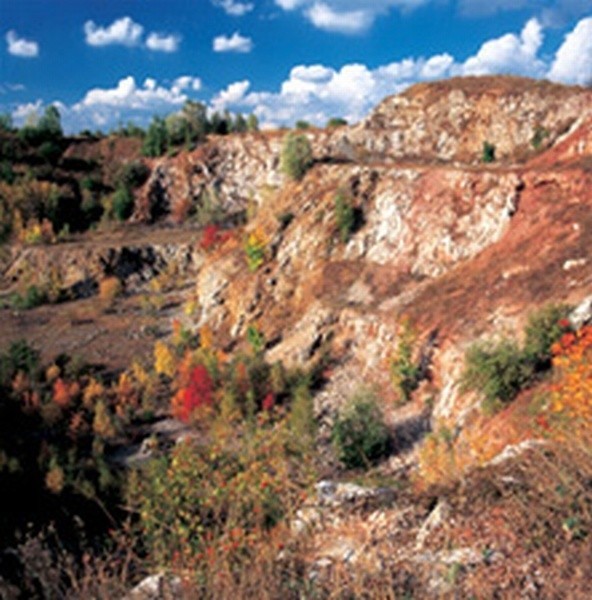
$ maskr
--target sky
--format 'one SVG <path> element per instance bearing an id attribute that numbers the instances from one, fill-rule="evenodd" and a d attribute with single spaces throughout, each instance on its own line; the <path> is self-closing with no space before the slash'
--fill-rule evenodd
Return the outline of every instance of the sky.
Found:
<path id="1" fill-rule="evenodd" d="M 211 110 L 255 113 L 263 127 L 289 126 L 299 119 L 323 126 L 330 117 L 342 117 L 356 123 L 387 95 L 398 93 L 414 83 L 463 75 L 514 74 L 580 85 L 592 84 L 592 0 L 0 0 L 0 113 L 10 113 L 18 127 L 51 104 L 58 106 L 65 132 L 72 133 L 85 129 L 105 131 L 131 121 L 144 127 L 153 116 L 177 112 L 189 98 L 207 104 Z"/>

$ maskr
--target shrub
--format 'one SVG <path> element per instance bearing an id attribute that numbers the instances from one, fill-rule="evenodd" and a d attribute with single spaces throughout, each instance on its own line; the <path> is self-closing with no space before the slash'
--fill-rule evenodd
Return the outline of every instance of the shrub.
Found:
<path id="1" fill-rule="evenodd" d="M 482 159 L 482 163 L 491 163 L 495 161 L 495 151 L 496 149 L 494 145 L 487 141 L 483 142 Z"/>
<path id="2" fill-rule="evenodd" d="M 551 348 L 570 328 L 570 324 L 567 318 L 571 308 L 566 305 L 558 305 L 552 304 L 544 307 L 529 317 L 525 332 L 525 340 L 524 351 L 526 358 L 530 360 L 535 370 L 539 371 L 548 369 L 551 365 Z"/>
<path id="3" fill-rule="evenodd" d="M 149 463 L 144 471 L 137 473 L 130 486 L 130 501 L 140 517 L 140 527 L 144 544 L 150 556 L 161 565 L 170 564 L 173 557 L 193 567 L 192 572 L 197 578 L 212 577 L 212 561 L 219 552 L 236 568 L 253 568 L 253 544 L 278 524 L 282 517 L 295 512 L 302 495 L 302 491 L 312 480 L 308 462 L 292 449 L 290 433 L 284 421 L 271 426 L 259 426 L 251 432 L 234 427 L 220 426 L 216 435 L 198 441 L 188 438 L 174 447 L 169 454 Z"/>
<path id="4" fill-rule="evenodd" d="M 29 375 L 33 375 L 38 370 L 39 366 L 40 353 L 23 340 L 19 340 L 10 344 L 8 350 L 4 353 L 0 354 L 0 386 L 8 386 L 16 373 L 21 371 Z"/>
<path id="5" fill-rule="evenodd" d="M 265 260 L 266 250 L 266 243 L 264 235 L 259 231 L 255 231 L 248 235 L 245 245 L 245 251 L 248 267 L 251 272 L 257 271 L 261 267 Z"/>
<path id="6" fill-rule="evenodd" d="M 110 307 L 118 296 L 122 293 L 122 283 L 116 276 L 104 278 L 99 284 L 99 296 L 101 301 L 108 307 Z"/>
<path id="7" fill-rule="evenodd" d="M 506 403 L 510 402 L 524 388 L 534 380 L 538 373 L 548 370 L 551 366 L 552 347 L 570 327 L 569 321 L 565 318 L 569 312 L 569 307 L 562 305 L 549 305 L 530 315 L 525 331 L 525 341 L 523 349 L 514 341 L 503 339 L 495 344 L 475 344 L 468 350 L 465 360 L 466 365 L 462 380 L 463 389 L 481 391 L 484 395 L 483 409 L 489 413 L 494 412 Z"/>
<path id="8" fill-rule="evenodd" d="M 339 117 L 331 117 L 327 122 L 326 127 L 329 128 L 335 128 L 345 126 L 349 125 L 348 124 L 347 120 L 343 118 Z"/>
<path id="9" fill-rule="evenodd" d="M 232 235 L 230 231 L 222 231 L 219 225 L 215 224 L 209 224 L 204 228 L 199 245 L 204 251 L 210 251 L 229 240 Z"/>
<path id="10" fill-rule="evenodd" d="M 128 187 L 120 185 L 114 194 L 112 208 L 114 216 L 120 221 L 124 221 L 130 217 L 133 211 L 134 203 L 134 198 L 132 193 Z"/>
<path id="11" fill-rule="evenodd" d="M 404 319 L 399 335 L 399 339 L 396 354 L 392 360 L 390 369 L 392 382 L 400 397 L 401 402 L 409 402 L 411 395 L 419 386 L 420 368 L 413 360 L 413 345 L 415 338 L 415 334 L 408 321 Z"/>
<path id="12" fill-rule="evenodd" d="M 154 368 L 157 374 L 161 374 L 172 378 L 176 371 L 176 360 L 174 354 L 167 344 L 161 341 L 156 341 L 154 348 Z"/>
<path id="13" fill-rule="evenodd" d="M 221 202 L 214 188 L 209 188 L 203 190 L 200 194 L 197 204 L 195 217 L 197 222 L 201 225 L 218 224 L 222 223 L 225 219 L 226 215 Z M 192 207 L 191 205 L 187 207 L 187 214 L 189 214 Z"/>
<path id="14" fill-rule="evenodd" d="M 172 403 L 173 415 L 185 422 L 190 422 L 195 411 L 204 408 L 208 408 L 212 407 L 214 400 L 214 382 L 210 374 L 204 365 L 196 365 L 190 373 L 188 386 L 175 396 Z"/>
<path id="15" fill-rule="evenodd" d="M 289 133 L 284 139 L 281 156 L 281 170 L 289 177 L 294 180 L 300 180 L 311 166 L 313 162 L 311 144 L 306 136 L 293 133 Z"/>
<path id="16" fill-rule="evenodd" d="M 516 342 L 506 339 L 494 344 L 476 344 L 469 349 L 465 358 L 466 366 L 463 376 L 463 388 L 477 390 L 483 393 L 485 398 L 483 404 L 484 410 L 489 413 L 495 412 L 502 404 L 511 401 L 531 378 L 532 370 L 529 364 L 525 362 L 523 354 Z"/>
<path id="17" fill-rule="evenodd" d="M 44 161 L 53 165 L 57 163 L 60 158 L 62 154 L 62 146 L 54 141 L 46 141 L 41 144 L 38 149 L 38 153 Z"/>
<path id="18" fill-rule="evenodd" d="M 345 410 L 336 420 L 332 432 L 332 440 L 338 453 L 339 458 L 347 468 L 367 468 L 386 455 L 389 449 L 389 433 L 383 415 L 373 394 L 365 392 L 360 392 L 354 396 Z"/>
<path id="19" fill-rule="evenodd" d="M 117 183 L 127 188 L 134 189 L 144 184 L 150 174 L 150 168 L 141 161 L 132 161 L 132 162 L 125 164 L 121 169 L 117 176 Z"/>
<path id="20" fill-rule="evenodd" d="M 24 297 L 17 293 L 13 296 L 12 301 L 14 308 L 22 310 L 28 310 L 44 304 L 48 301 L 47 295 L 44 290 L 40 289 L 35 285 L 31 285 L 27 287 Z"/>
<path id="21" fill-rule="evenodd" d="M 347 243 L 355 229 L 356 221 L 355 209 L 354 208 L 351 200 L 343 191 L 339 191 L 335 199 L 335 213 L 337 229 L 342 243 Z"/>
<path id="22" fill-rule="evenodd" d="M 531 140 L 531 144 L 534 150 L 539 150 L 542 145 L 544 140 L 549 137 L 549 132 L 546 128 L 538 126 L 535 131 Z"/>
<path id="23" fill-rule="evenodd" d="M 559 341 L 553 345 L 553 368 L 556 376 L 552 390 L 551 403 L 549 409 L 549 419 L 551 427 L 561 439 L 582 444 L 589 449 L 592 439 L 592 325 L 586 325 L 576 332 L 564 334 Z"/>

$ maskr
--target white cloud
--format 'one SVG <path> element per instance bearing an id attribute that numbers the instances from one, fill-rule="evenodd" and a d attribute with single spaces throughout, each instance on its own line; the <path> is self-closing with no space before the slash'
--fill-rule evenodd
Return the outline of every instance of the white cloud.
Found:
<path id="1" fill-rule="evenodd" d="M 250 86 L 250 82 L 247 80 L 237 82 L 233 83 L 228 86 L 228 87 L 217 94 L 212 101 L 212 108 L 218 111 L 226 109 L 230 105 L 243 103 L 245 95 Z"/>
<path id="2" fill-rule="evenodd" d="M 353 124 L 358 121 L 386 96 L 400 92 L 416 82 L 467 74 L 516 74 L 547 77 L 566 83 L 585 83 L 592 78 L 592 17 L 586 17 L 578 23 L 551 57 L 542 53 L 544 28 L 538 19 L 532 19 L 525 24 L 521 32 L 511 32 L 483 43 L 473 56 L 465 59 L 445 53 L 424 57 L 411 57 L 372 68 L 360 63 L 347 64 L 338 69 L 322 64 L 296 65 L 276 90 L 252 89 L 249 80 L 236 81 L 214 95 L 209 104 L 212 110 L 255 112 L 263 125 L 290 125 L 300 118 L 322 126 L 330 117 L 341 116 Z M 115 87 L 90 89 L 78 104 L 65 108 L 62 121 L 66 130 L 111 126 L 131 118 L 144 126 L 153 114 L 165 114 L 176 110 L 203 85 L 199 78 L 185 74 L 165 83 L 149 77 L 140 84 L 131 76 L 122 78 Z M 15 119 L 22 118 L 31 110 L 41 110 L 39 102 L 19 107 Z M 344 0 L 344 5 L 353 6 L 353 1 Z M 243 38 L 238 34 L 226 39 L 226 44 L 234 37 Z"/>
<path id="3" fill-rule="evenodd" d="M 548 74 L 549 79 L 564 83 L 587 84 L 592 82 L 592 17 L 581 19 L 572 32 L 565 35 L 565 40 L 556 53 L 554 61 Z"/>
<path id="4" fill-rule="evenodd" d="M 253 47 L 252 39 L 245 37 L 236 32 L 230 37 L 222 35 L 213 39 L 213 48 L 215 52 L 232 52 L 247 53 L 251 51 Z"/>
<path id="5" fill-rule="evenodd" d="M 39 52 L 39 46 L 37 42 L 20 38 L 14 30 L 9 30 L 5 37 L 7 44 L 8 53 L 14 56 L 26 58 L 33 58 L 38 56 Z"/>
<path id="6" fill-rule="evenodd" d="M 466 60 L 462 68 L 462 74 L 469 75 L 500 74 L 515 74 L 528 75 L 534 77 L 542 75 L 545 69 L 543 61 L 536 56 L 543 42 L 542 26 L 537 19 L 531 19 L 525 24 L 520 36 L 510 33 L 496 39 L 485 42 L 481 47 L 476 55 Z"/>
<path id="7" fill-rule="evenodd" d="M 371 10 L 359 10 L 340 12 L 335 11 L 328 5 L 324 3 L 316 3 L 307 11 L 306 15 L 315 27 L 328 31 L 333 31 L 346 34 L 352 34 L 364 31 L 372 24 L 374 17 Z"/>
<path id="8" fill-rule="evenodd" d="M 420 75 L 422 79 L 437 79 L 443 77 L 449 73 L 451 68 L 454 64 L 454 59 L 450 54 L 444 53 L 446 54 L 436 55 L 427 60 L 421 70 Z"/>
<path id="9" fill-rule="evenodd" d="M 175 79 L 172 86 L 171 90 L 181 92 L 179 91 L 189 90 L 198 91 L 202 88 L 202 83 L 201 79 L 196 77 L 190 76 L 182 76 Z"/>
<path id="10" fill-rule="evenodd" d="M 275 0 L 275 4 L 286 11 L 290 11 L 301 8 L 304 16 L 316 27 L 326 31 L 347 34 L 354 34 L 363 32 L 371 26 L 378 15 L 385 14 L 392 9 L 397 9 L 403 12 L 407 12 L 434 0 L 299 0 Z"/>
<path id="11" fill-rule="evenodd" d="M 143 26 L 134 22 L 131 18 L 126 16 L 116 20 L 107 27 L 98 27 L 91 19 L 84 24 L 84 31 L 87 44 L 93 46 L 121 45 L 128 46 L 135 46 L 139 44 L 144 30 Z"/>
<path id="12" fill-rule="evenodd" d="M 213 4 L 218 7 L 222 8 L 226 13 L 231 16 L 242 16 L 249 12 L 253 10 L 254 6 L 251 2 L 245 2 L 237 0 L 213 0 Z"/>
<path id="13" fill-rule="evenodd" d="M 88 91 L 82 101 L 73 107 L 77 109 L 97 106 L 104 107 L 119 107 L 138 110 L 152 109 L 164 106 L 173 106 L 183 104 L 187 98 L 180 87 L 174 85 L 170 88 L 159 86 L 155 80 L 151 78 L 146 79 L 142 87 L 138 87 L 133 76 L 129 76 L 120 80 L 115 88 L 106 89 L 102 88 L 95 88 Z"/>
<path id="14" fill-rule="evenodd" d="M 155 33 L 154 32 L 149 34 L 146 41 L 146 47 L 151 50 L 169 53 L 173 53 L 177 51 L 181 40 L 180 36 L 172 34 L 170 35 Z"/>
<path id="15" fill-rule="evenodd" d="M 361 119 L 374 106 L 386 96 L 400 91 L 415 81 L 429 79 L 436 74 L 440 76 L 449 75 L 454 61 L 446 55 L 439 55 L 429 60 L 421 59 L 407 59 L 372 69 L 362 64 L 347 64 L 338 70 L 319 64 L 307 66 L 300 65 L 292 69 L 288 79 L 283 82 L 278 93 L 262 92 L 253 92 L 245 96 L 241 103 L 255 112 L 263 123 L 274 124 L 291 124 L 299 118 L 322 125 L 332 116 L 342 116 L 352 123 Z"/>
<path id="16" fill-rule="evenodd" d="M 35 102 L 31 102 L 18 105 L 12 113 L 12 117 L 17 125 L 21 125 L 29 119 L 36 119 L 41 112 L 43 107 L 43 102 L 39 99 Z"/>
<path id="17" fill-rule="evenodd" d="M 298 7 L 306 4 L 306 0 L 275 0 L 275 4 L 286 10 L 293 10 Z"/>
<path id="18" fill-rule="evenodd" d="M 446 52 L 428 57 L 410 57 L 372 69 L 362 64 L 346 64 L 338 70 L 321 64 L 295 66 L 276 92 L 256 90 L 237 96 L 235 105 L 227 98 L 226 105 L 235 110 L 253 110 L 262 122 L 271 125 L 291 124 L 300 118 L 323 125 L 331 116 L 342 116 L 352 123 L 361 119 L 386 96 L 400 92 L 414 83 L 458 75 L 477 74 L 513 74 L 545 77 L 550 65 L 541 52 L 543 41 L 543 27 L 537 19 L 530 19 L 519 33 L 512 33 L 484 42 L 475 55 L 463 61 Z M 581 82 L 592 76 L 592 18 L 580 22 L 557 53 L 552 72 L 556 79 Z"/>
<path id="19" fill-rule="evenodd" d="M 190 75 L 182 75 L 165 84 L 149 76 L 141 84 L 132 76 L 123 77 L 113 88 L 102 88 L 98 87 L 88 90 L 82 99 L 71 105 L 66 105 L 58 101 L 51 102 L 60 110 L 64 130 L 68 132 L 76 132 L 83 129 L 108 128 L 114 127 L 123 122 L 132 121 L 142 126 L 146 126 L 154 114 L 166 115 L 178 111 L 187 100 L 195 97 L 195 93 L 201 89 L 202 83 L 200 78 Z M 41 115 L 45 105 L 40 99 L 35 102 L 20 105 L 11 113 L 17 125 L 23 124 L 30 114 Z"/>

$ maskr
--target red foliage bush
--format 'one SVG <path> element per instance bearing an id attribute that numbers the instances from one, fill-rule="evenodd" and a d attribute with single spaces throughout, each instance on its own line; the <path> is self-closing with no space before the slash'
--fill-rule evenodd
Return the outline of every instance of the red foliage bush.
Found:
<path id="1" fill-rule="evenodd" d="M 270 393 L 267 394 L 263 400 L 262 404 L 262 408 L 264 411 L 268 411 L 268 412 L 272 410 L 275 404 L 275 398 L 274 394 L 270 392 Z"/>
<path id="2" fill-rule="evenodd" d="M 200 244 L 202 250 L 209 251 L 222 244 L 231 237 L 231 233 L 227 231 L 223 232 L 219 226 L 215 224 L 209 224 L 204 228 Z"/>
<path id="3" fill-rule="evenodd" d="M 189 422 L 195 410 L 205 407 L 212 407 L 214 400 L 214 382 L 206 367 L 202 365 L 198 365 L 190 372 L 189 382 L 186 388 L 180 390 L 173 402 L 173 411 L 176 417 L 185 422 Z"/>

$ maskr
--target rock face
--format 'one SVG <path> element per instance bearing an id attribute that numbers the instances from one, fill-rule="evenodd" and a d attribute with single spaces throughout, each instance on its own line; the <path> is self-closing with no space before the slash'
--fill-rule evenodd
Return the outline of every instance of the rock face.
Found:
<path id="1" fill-rule="evenodd" d="M 238 191 L 250 189 L 255 206 L 245 230 L 210 257 L 198 274 L 195 291 L 201 307 L 199 325 L 209 324 L 218 334 L 221 345 L 231 347 L 241 342 L 249 325 L 256 325 L 268 342 L 268 358 L 298 365 L 314 359 L 328 346 L 340 362 L 320 400 L 319 415 L 330 404 L 336 409 L 357 386 L 378 382 L 387 398 L 390 393 L 388 368 L 396 349 L 402 316 L 410 318 L 417 333 L 415 352 L 420 359 L 428 339 L 435 349 L 427 358 L 433 388 L 430 392 L 433 422 L 461 427 L 475 407 L 476 398 L 460 395 L 458 383 L 466 347 L 475 339 L 502 331 L 514 335 L 534 308 L 552 301 L 579 302 L 588 295 L 591 273 L 586 249 L 592 241 L 590 214 L 592 91 L 512 78 L 472 78 L 414 87 L 401 96 L 387 99 L 360 125 L 327 133 L 308 133 L 317 162 L 300 182 L 286 182 L 278 171 L 279 139 L 243 138 L 242 158 L 236 141 L 212 141 L 221 146 L 208 173 L 209 181 L 223 178 L 226 200 L 244 206 L 248 201 Z M 334 200 L 340 192 L 356 210 L 360 220 L 346 244 L 340 241 Z M 253 274 L 246 268 L 244 236 L 258 230 L 266 241 L 266 263 Z M 497 161 L 476 169 L 485 139 L 496 146 Z M 419 404 L 416 411 L 408 407 L 405 420 L 421 422 L 423 408 Z M 344 157 L 346 143 L 357 151 L 356 160 Z M 267 152 L 267 163 L 255 158 Z M 287 226 L 279 217 L 290 214 Z"/>
<path id="2" fill-rule="evenodd" d="M 519 78 L 473 77 L 460 80 L 453 79 L 434 84 L 418 84 L 402 94 L 385 99 L 349 136 L 352 143 L 370 155 L 388 160 L 409 158 L 478 163 L 482 155 L 484 141 L 494 145 L 497 160 L 512 161 L 530 156 L 542 147 L 549 147 L 562 137 L 575 130 L 585 116 L 592 113 L 590 90 L 567 88 L 546 82 L 533 82 Z"/>
<path id="3" fill-rule="evenodd" d="M 34 284 L 43 287 L 51 284 L 72 300 L 91 296 L 97 293 L 99 282 L 107 277 L 117 277 L 130 293 L 139 291 L 153 278 L 170 268 L 174 268 L 179 277 L 188 277 L 196 274 L 203 259 L 195 243 L 196 235 L 192 232 L 164 232 L 158 234 L 151 232 L 144 235 L 136 235 L 136 239 L 118 239 L 114 236 L 99 240 L 92 244 L 74 243 L 50 247 L 12 247 L 10 256 L 1 272 L 4 292 Z"/>
<path id="4" fill-rule="evenodd" d="M 2 273 L 8 285 L 22 281 L 28 268 L 41 273 L 56 268 L 66 288 L 113 273 L 132 291 L 169 265 L 193 282 L 198 307 L 193 325 L 208 325 L 216 334 L 216 344 L 227 350 L 240 346 L 250 325 L 265 335 L 267 358 L 295 365 L 313 361 L 329 348 L 336 362 L 327 386 L 317 400 L 317 412 L 329 418 L 358 386 L 374 383 L 387 400 L 393 395 L 388 371 L 398 344 L 402 318 L 410 320 L 416 333 L 414 352 L 427 377 L 414 403 L 392 414 L 393 422 L 411 431 L 426 432 L 423 400 L 429 399 L 432 424 L 462 428 L 476 405 L 476 398 L 460 394 L 458 382 L 467 345 L 499 331 L 515 335 L 534 308 L 554 300 L 576 304 L 590 296 L 592 231 L 592 91 L 521 79 L 485 77 L 417 85 L 401 95 L 385 99 L 360 125 L 325 131 L 306 131 L 316 162 L 301 181 L 288 181 L 280 171 L 282 133 L 261 133 L 213 138 L 193 151 L 151 161 L 152 175 L 137 194 L 135 221 L 180 221 L 191 212 L 227 223 L 228 238 L 213 250 L 196 249 L 196 230 L 173 229 L 79 246 L 72 244 L 42 249 L 16 249 Z M 346 240 L 341 237 L 335 205 L 339 194 L 349 203 L 356 217 Z M 250 234 L 258 235 L 265 259 L 258 269 L 249 270 L 245 249 Z M 479 165 L 485 140 L 496 147 L 496 162 Z"/>

